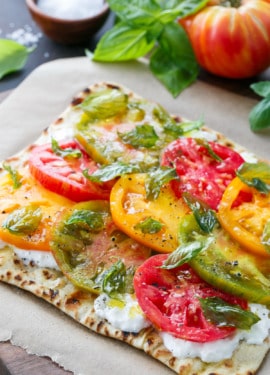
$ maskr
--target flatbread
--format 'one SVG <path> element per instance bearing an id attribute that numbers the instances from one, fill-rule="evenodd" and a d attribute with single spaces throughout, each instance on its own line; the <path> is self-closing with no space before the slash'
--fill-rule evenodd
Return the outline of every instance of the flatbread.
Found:
<path id="1" fill-rule="evenodd" d="M 78 322 L 97 333 L 126 343 L 135 348 L 142 350 L 180 375 L 225 375 L 229 374 L 244 375 L 249 375 L 257 371 L 270 347 L 270 339 L 266 339 L 263 345 L 249 345 L 242 341 L 231 359 L 213 363 L 205 363 L 198 359 L 177 359 L 164 346 L 159 332 L 153 327 L 145 328 L 137 334 L 125 332 L 115 328 L 106 321 L 101 319 L 95 314 L 94 305 L 95 295 L 77 288 L 58 270 L 43 268 L 31 263 L 27 266 L 18 258 L 11 248 L 7 246 L 0 250 L 0 278 L 3 282 L 13 285 L 29 292 L 45 300 Z M 73 99 L 71 104 L 56 121 L 47 128 L 34 144 L 41 144 L 49 141 L 52 134 L 56 134 L 66 127 L 70 129 L 70 125 L 77 119 L 72 111 L 72 107 L 82 101 L 85 96 L 91 91 L 107 85 L 118 86 L 113 83 L 101 83 L 86 89 Z M 20 166 L 24 164 L 33 145 L 31 145 L 13 157 L 9 158 L 8 162 L 15 166 Z M 240 146 L 227 139 L 222 135 L 207 128 L 203 129 L 209 133 L 213 132 L 218 138 L 220 142 L 238 150 L 243 150 Z M 130 95 L 136 95 L 129 90 L 121 87 L 126 92 Z"/>

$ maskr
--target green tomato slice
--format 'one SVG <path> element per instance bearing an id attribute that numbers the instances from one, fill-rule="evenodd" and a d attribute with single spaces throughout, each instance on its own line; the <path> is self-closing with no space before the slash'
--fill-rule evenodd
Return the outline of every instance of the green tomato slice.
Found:
<path id="1" fill-rule="evenodd" d="M 257 257 L 242 250 L 238 244 L 230 238 L 222 229 L 215 231 L 215 241 L 205 250 L 198 253 L 189 263 L 194 270 L 206 281 L 217 288 L 255 303 L 270 305 L 270 258 L 264 257 Z"/>
<path id="2" fill-rule="evenodd" d="M 51 248 L 57 263 L 61 270 L 72 283 L 81 288 L 94 293 L 98 294 L 103 291 L 104 280 L 108 277 L 108 272 L 111 272 L 113 266 L 120 262 L 125 266 L 128 282 L 133 283 L 130 274 L 132 272 L 150 256 L 150 249 L 139 244 L 127 236 L 116 227 L 113 221 L 110 212 L 108 201 L 90 201 L 77 204 L 73 207 L 66 210 L 56 226 L 52 235 Z M 132 288 L 127 284 L 123 291 L 129 292 Z"/>
<path id="3" fill-rule="evenodd" d="M 102 164 L 111 164 L 117 162 L 138 164 L 145 167 L 159 166 L 160 151 L 163 146 L 180 135 L 174 128 L 180 128 L 182 135 L 183 131 L 179 123 L 172 118 L 163 108 L 156 104 L 125 93 L 119 88 L 115 87 L 105 88 L 97 92 L 90 93 L 78 107 L 83 112 L 80 121 L 74 125 L 74 129 L 75 137 L 91 157 L 95 161 Z"/>

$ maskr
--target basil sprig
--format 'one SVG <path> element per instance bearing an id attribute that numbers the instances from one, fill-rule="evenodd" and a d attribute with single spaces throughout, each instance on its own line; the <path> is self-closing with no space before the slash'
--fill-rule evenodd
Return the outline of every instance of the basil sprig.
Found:
<path id="1" fill-rule="evenodd" d="M 109 297 L 114 298 L 119 298 L 122 294 L 126 293 L 130 293 L 130 294 L 134 292 L 133 285 L 133 279 L 135 271 L 133 267 L 126 267 L 124 263 L 120 260 L 115 263 L 108 269 L 100 275 L 98 277 L 95 281 L 101 288 L 102 292 L 106 293 Z"/>
<path id="2" fill-rule="evenodd" d="M 13 188 L 15 189 L 19 189 L 17 188 L 21 187 L 22 183 L 21 177 L 19 173 L 16 169 L 13 168 L 9 165 L 5 163 L 3 163 L 3 168 L 9 173 L 11 180 L 12 178 L 13 184 Z"/>
<path id="3" fill-rule="evenodd" d="M 81 157 L 82 155 L 81 151 L 79 149 L 69 148 L 64 148 L 60 147 L 57 141 L 53 138 L 52 137 L 51 143 L 52 151 L 57 155 L 62 157 L 63 158 L 74 158 L 76 159 Z"/>
<path id="4" fill-rule="evenodd" d="M 263 98 L 258 104 L 253 107 L 249 114 L 249 121 L 251 130 L 255 132 L 270 127 L 270 81 L 263 81 L 255 83 L 250 86 L 253 91 L 257 94 Z"/>
<path id="5" fill-rule="evenodd" d="M 139 166 L 135 164 L 129 164 L 120 162 L 116 162 L 111 164 L 107 165 L 101 167 L 91 174 L 89 174 L 88 170 L 83 170 L 83 175 L 89 180 L 97 183 L 106 182 L 112 180 L 117 177 L 119 177 L 125 174 L 136 173 L 140 172 L 141 170 L 140 166 Z"/>
<path id="6" fill-rule="evenodd" d="M 206 298 L 200 298 L 200 302 L 205 318 L 214 324 L 219 327 L 234 327 L 245 330 L 249 330 L 253 324 L 257 323 L 260 319 L 258 316 L 250 311 L 242 309 L 240 306 L 236 305 L 230 304 L 218 297 L 210 297 Z"/>
<path id="7" fill-rule="evenodd" d="M 163 225 L 161 222 L 150 217 L 147 217 L 146 219 L 140 222 L 134 226 L 134 229 L 140 230 L 143 234 L 149 233 L 150 234 L 155 234 L 161 231 Z"/>
<path id="8" fill-rule="evenodd" d="M 162 0 L 107 0 L 111 9 L 116 15 L 119 22 L 101 38 L 93 55 L 93 60 L 107 62 L 124 61 L 136 59 L 149 54 L 150 56 L 150 62 L 149 67 L 153 74 L 170 92 L 175 97 L 184 89 L 197 79 L 199 68 L 192 47 L 184 30 L 176 21 L 177 18 L 185 17 L 196 12 L 206 5 L 207 0 L 170 0 L 166 1 Z"/>
<path id="9" fill-rule="evenodd" d="M 159 139 L 159 138 L 155 131 L 154 127 L 148 124 L 143 124 L 141 125 L 137 125 L 135 128 L 128 132 L 122 133 L 119 132 L 118 135 L 123 142 L 123 143 L 128 144 L 136 148 L 146 148 L 148 149 L 154 147 Z"/>
<path id="10" fill-rule="evenodd" d="M 153 200 L 157 199 L 160 193 L 160 191 L 163 185 L 171 181 L 172 180 L 177 179 L 179 178 L 175 170 L 175 169 L 168 167 L 162 167 L 164 166 L 150 170 L 147 176 L 145 183 L 146 195 L 148 200 Z"/>
<path id="11" fill-rule="evenodd" d="M 206 233 L 202 231 L 193 213 L 185 216 L 180 224 L 179 233 L 179 240 L 180 244 L 175 251 L 171 253 L 161 267 L 167 269 L 172 269 L 180 266 L 188 262 L 196 257 L 200 252 L 208 249 L 215 240 L 215 237 Z"/>

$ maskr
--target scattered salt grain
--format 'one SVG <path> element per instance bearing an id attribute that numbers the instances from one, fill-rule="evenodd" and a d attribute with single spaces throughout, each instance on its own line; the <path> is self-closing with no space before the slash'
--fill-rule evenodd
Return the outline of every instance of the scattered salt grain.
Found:
<path id="1" fill-rule="evenodd" d="M 32 32 L 32 28 L 28 25 L 27 25 L 23 27 L 25 28 L 19 28 L 10 33 L 6 35 L 7 38 L 15 41 L 20 44 L 24 45 L 25 47 L 32 48 L 36 47 L 40 38 L 42 37 L 42 35 L 39 31 L 39 33 L 34 33 Z"/>
<path id="2" fill-rule="evenodd" d="M 73 20 L 86 18 L 95 14 L 102 8 L 104 4 L 104 0 L 45 0 L 38 0 L 37 4 L 40 9 L 47 14 L 51 15 L 57 18 L 65 19 L 69 19 Z"/>

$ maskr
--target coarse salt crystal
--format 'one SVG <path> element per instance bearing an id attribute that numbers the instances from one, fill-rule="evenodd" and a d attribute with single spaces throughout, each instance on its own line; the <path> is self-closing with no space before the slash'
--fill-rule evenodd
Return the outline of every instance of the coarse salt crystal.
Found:
<path id="1" fill-rule="evenodd" d="M 77 1 L 71 0 L 38 0 L 37 4 L 40 9 L 47 14 L 51 15 L 57 18 L 68 19 L 73 20 L 86 18 L 97 14 L 104 4 L 104 0 L 75 0 Z"/>

